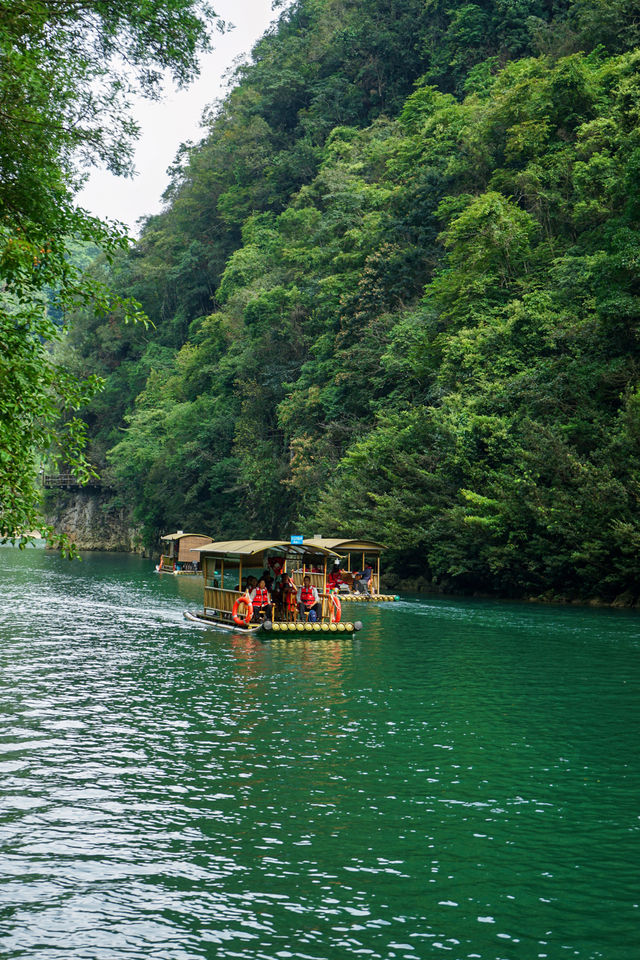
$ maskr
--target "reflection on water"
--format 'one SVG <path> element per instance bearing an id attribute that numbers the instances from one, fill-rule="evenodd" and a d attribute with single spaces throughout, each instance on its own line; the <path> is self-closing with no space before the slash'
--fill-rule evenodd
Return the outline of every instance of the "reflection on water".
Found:
<path id="1" fill-rule="evenodd" d="M 0 768 L 3 780 L 0 825 L 0 957 L 190 960 L 201 958 L 422 958 L 433 955 L 487 960 L 572 957 L 629 960 L 640 948 L 637 852 L 640 784 L 638 753 L 640 620 L 632 612 L 415 598 L 357 610 L 366 626 L 355 638 L 269 640 L 194 628 L 181 613 L 200 604 L 201 582 L 153 575 L 149 561 L 114 555 L 87 555 L 80 565 L 40 551 L 0 553 L 3 598 L 0 607 Z"/>

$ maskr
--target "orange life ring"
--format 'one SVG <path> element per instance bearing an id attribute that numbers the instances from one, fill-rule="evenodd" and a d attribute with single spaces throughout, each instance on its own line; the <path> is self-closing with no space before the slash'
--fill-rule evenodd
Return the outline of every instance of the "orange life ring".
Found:
<path id="1" fill-rule="evenodd" d="M 232 610 L 232 618 L 237 625 L 248 627 L 251 622 L 253 614 L 253 606 L 248 596 L 244 595 L 235 600 Z M 245 618 L 240 617 L 238 613 L 238 609 L 241 602 L 247 608 Z"/>
<path id="2" fill-rule="evenodd" d="M 341 619 L 341 604 L 340 600 L 336 594 L 332 593 L 329 595 L 333 605 L 332 608 L 330 620 L 331 623 L 339 623 Z"/>

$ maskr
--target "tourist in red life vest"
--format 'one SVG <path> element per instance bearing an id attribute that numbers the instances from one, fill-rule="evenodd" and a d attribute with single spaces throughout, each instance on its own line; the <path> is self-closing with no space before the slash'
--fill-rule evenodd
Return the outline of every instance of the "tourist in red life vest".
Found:
<path id="1" fill-rule="evenodd" d="M 264 578 L 260 578 L 257 587 L 253 590 L 249 594 L 253 607 L 254 620 L 272 620 L 272 608 L 271 597 L 267 588 Z"/>
<path id="2" fill-rule="evenodd" d="M 304 618 L 305 613 L 309 613 L 309 622 L 314 622 L 321 618 L 321 607 L 320 600 L 317 589 L 311 585 L 310 577 L 305 575 L 302 587 L 298 591 L 297 597 L 298 601 L 298 609 L 300 616 Z"/>
<path id="3" fill-rule="evenodd" d="M 329 590 L 337 590 L 341 592 L 349 592 L 349 584 L 345 580 L 339 567 L 336 566 L 331 572 L 327 581 L 327 586 Z"/>

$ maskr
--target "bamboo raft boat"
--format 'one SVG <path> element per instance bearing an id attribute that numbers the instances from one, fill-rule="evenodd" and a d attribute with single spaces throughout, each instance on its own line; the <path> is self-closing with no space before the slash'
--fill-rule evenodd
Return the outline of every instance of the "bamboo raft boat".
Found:
<path id="1" fill-rule="evenodd" d="M 161 537 L 161 541 L 165 545 L 158 564 L 155 568 L 156 573 L 180 576 L 197 576 L 202 574 L 199 561 L 193 550 L 213 541 L 209 535 L 185 533 L 181 530 Z"/>
<path id="2" fill-rule="evenodd" d="M 292 537 L 290 541 L 256 540 L 210 542 L 191 550 L 198 555 L 204 578 L 203 608 L 201 612 L 184 612 L 187 620 L 232 631 L 276 636 L 292 639 L 302 637 L 312 639 L 331 636 L 350 636 L 362 629 L 361 621 L 342 620 L 340 598 L 327 589 L 328 564 L 340 559 L 335 551 L 316 541 L 305 540 L 301 537 Z M 307 577 L 319 595 L 320 615 L 314 622 L 309 615 L 298 620 L 297 610 L 284 616 L 282 610 L 278 610 L 274 619 L 252 620 L 253 611 L 242 578 L 262 577 L 262 572 L 272 570 L 277 574 L 289 574 L 297 588 L 301 587 Z"/>
<path id="3" fill-rule="evenodd" d="M 338 570 L 343 583 L 349 587 L 348 592 L 339 590 L 340 601 L 361 602 L 393 602 L 399 600 L 399 595 L 380 593 L 381 570 L 380 565 L 380 554 L 385 549 L 384 545 L 373 541 L 333 538 L 329 539 L 321 538 L 307 541 L 310 545 L 321 546 L 340 555 Z M 370 571 L 368 578 L 363 580 L 366 570 Z M 346 560 L 346 567 L 342 566 Z"/>

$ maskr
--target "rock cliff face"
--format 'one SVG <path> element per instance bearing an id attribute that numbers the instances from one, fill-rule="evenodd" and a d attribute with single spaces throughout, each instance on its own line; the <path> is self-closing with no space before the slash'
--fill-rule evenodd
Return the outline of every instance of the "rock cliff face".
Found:
<path id="1" fill-rule="evenodd" d="M 139 531 L 136 527 L 128 511 L 122 508 L 114 507 L 108 495 L 91 491 L 60 492 L 47 500 L 45 511 L 45 520 L 52 525 L 58 534 L 66 534 L 79 550 L 97 551 L 144 552 Z"/>

